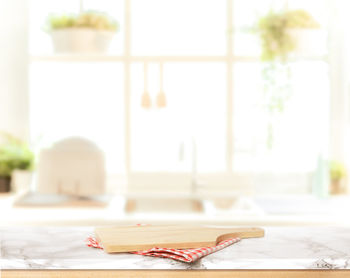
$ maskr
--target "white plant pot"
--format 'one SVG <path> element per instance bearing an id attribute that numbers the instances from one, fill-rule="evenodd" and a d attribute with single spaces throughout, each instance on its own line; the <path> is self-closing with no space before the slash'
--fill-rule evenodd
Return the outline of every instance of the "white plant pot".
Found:
<path id="1" fill-rule="evenodd" d="M 103 30 L 97 30 L 89 28 L 66 28 L 52 31 L 51 34 L 54 50 L 57 53 L 103 53 L 107 52 L 110 44 L 114 36 L 115 32 Z"/>
<path id="2" fill-rule="evenodd" d="M 287 29 L 287 33 L 292 39 L 296 43 L 296 47 L 292 54 L 296 56 L 306 57 L 309 56 L 319 56 L 327 54 L 327 34 L 325 30 L 321 29 L 292 28 L 294 29 Z"/>

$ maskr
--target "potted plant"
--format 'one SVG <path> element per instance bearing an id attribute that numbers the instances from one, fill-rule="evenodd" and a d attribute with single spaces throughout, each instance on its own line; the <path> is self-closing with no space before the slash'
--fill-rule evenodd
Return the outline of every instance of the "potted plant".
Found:
<path id="1" fill-rule="evenodd" d="M 272 61 L 278 58 L 285 62 L 289 53 L 294 52 L 303 56 L 314 54 L 315 48 L 315 44 L 320 45 L 320 40 L 325 39 L 324 32 L 313 32 L 316 30 L 320 31 L 320 26 L 308 12 L 304 10 L 289 10 L 278 12 L 271 11 L 259 20 L 258 25 L 258 32 L 260 36 L 262 45 L 262 52 L 261 57 L 263 61 Z"/>
<path id="2" fill-rule="evenodd" d="M 6 134 L 1 134 L 4 139 L 0 147 L 0 192 L 9 192 L 11 188 L 11 178 L 12 174 L 15 169 L 28 170 L 32 169 L 34 160 L 34 154 L 25 143 L 18 139 L 10 135 Z"/>
<path id="3" fill-rule="evenodd" d="M 84 12 L 77 15 L 53 15 L 49 17 L 47 29 L 52 38 L 53 45 L 55 53 L 103 53 L 107 51 L 114 35 L 118 28 L 117 22 L 105 14 L 98 12 L 91 11 L 89 12 Z"/>
<path id="4" fill-rule="evenodd" d="M 346 168 L 344 164 L 340 162 L 336 161 L 331 161 L 330 164 L 330 178 L 331 182 L 330 189 L 330 193 L 335 195 L 336 194 L 342 194 L 346 193 Z"/>
<path id="5" fill-rule="evenodd" d="M 315 55 L 317 46 L 326 45 L 325 43 L 320 42 L 319 35 L 314 36 L 315 31 L 318 35 L 321 27 L 308 12 L 303 10 L 294 10 L 272 11 L 259 19 L 256 32 L 260 35 L 262 52 L 261 53 L 261 60 L 266 63 L 262 63 L 262 76 L 263 82 L 262 86 L 263 96 L 263 108 L 266 112 L 267 117 L 266 148 L 272 151 L 275 140 L 275 129 L 282 115 L 293 92 L 291 80 L 292 73 L 290 63 L 287 63 L 287 59 L 291 54 L 299 56 L 306 56 Z"/>

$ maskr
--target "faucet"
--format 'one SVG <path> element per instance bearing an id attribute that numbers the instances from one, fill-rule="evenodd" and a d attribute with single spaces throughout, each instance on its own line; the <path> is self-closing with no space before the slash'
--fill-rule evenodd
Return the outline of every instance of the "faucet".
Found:
<path id="1" fill-rule="evenodd" d="M 191 186 L 190 191 L 192 196 L 193 195 L 197 193 L 198 186 L 197 175 L 197 146 L 196 141 L 194 137 L 192 137 L 191 144 Z M 180 141 L 179 152 L 179 161 L 183 161 L 185 156 L 185 144 L 183 140 L 181 143 Z"/>
<path id="2" fill-rule="evenodd" d="M 197 193 L 198 186 L 197 177 L 197 146 L 196 141 L 194 137 L 192 137 L 192 155 L 191 180 L 191 194 L 194 195 Z"/>

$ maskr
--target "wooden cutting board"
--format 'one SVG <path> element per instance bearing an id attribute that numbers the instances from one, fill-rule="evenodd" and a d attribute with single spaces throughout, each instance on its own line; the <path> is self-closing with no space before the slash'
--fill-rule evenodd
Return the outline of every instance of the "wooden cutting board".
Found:
<path id="1" fill-rule="evenodd" d="M 264 230 L 260 228 L 224 228 L 193 226 L 151 226 L 119 226 L 95 228 L 95 232 L 97 239 L 103 246 L 105 251 L 109 253 L 120 252 L 129 252 L 149 249 L 153 247 L 176 248 L 188 248 L 211 247 L 224 240 L 235 237 L 243 238 L 264 237 Z"/>

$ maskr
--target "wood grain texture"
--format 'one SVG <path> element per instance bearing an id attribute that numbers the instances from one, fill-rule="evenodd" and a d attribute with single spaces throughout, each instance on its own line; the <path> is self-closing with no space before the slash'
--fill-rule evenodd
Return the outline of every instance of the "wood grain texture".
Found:
<path id="1" fill-rule="evenodd" d="M 240 278 L 299 278 L 303 277 L 312 278 L 346 278 L 350 277 L 350 270 L 4 270 L 0 271 L 0 277 L 3 278 L 117 278 L 152 278 L 178 278 L 182 277 L 189 278 L 210 278 L 214 277 L 221 278 L 231 277 Z"/>
<path id="2" fill-rule="evenodd" d="M 158 247 L 175 248 L 193 248 L 214 246 L 219 242 L 231 238 L 238 237 L 242 238 L 263 237 L 264 235 L 264 230 L 260 228 L 223 228 L 180 226 L 116 226 L 112 227 L 103 227 L 94 229 L 97 238 L 102 244 L 105 251 L 109 253 L 137 251 L 142 250 L 146 250 L 156 246 Z"/>

